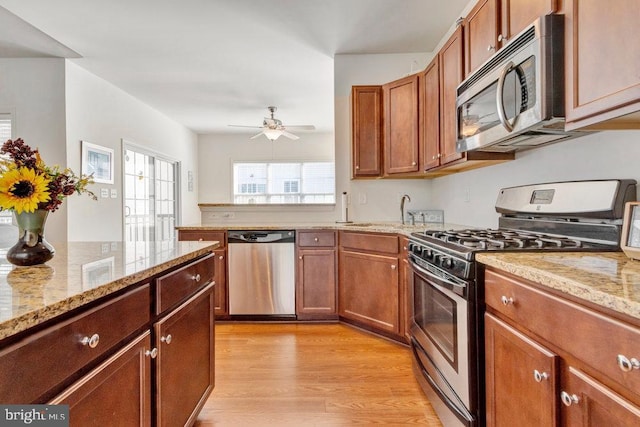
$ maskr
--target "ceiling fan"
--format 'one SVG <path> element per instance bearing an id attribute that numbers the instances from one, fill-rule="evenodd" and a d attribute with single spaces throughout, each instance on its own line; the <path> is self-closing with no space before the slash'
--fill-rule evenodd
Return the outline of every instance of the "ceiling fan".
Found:
<path id="1" fill-rule="evenodd" d="M 315 126 L 311 125 L 306 125 L 284 126 L 280 120 L 275 118 L 274 114 L 277 109 L 275 106 L 269 106 L 268 109 L 270 113 L 270 117 L 265 117 L 262 126 L 260 126 L 228 125 L 234 127 L 241 127 L 262 129 L 262 131 L 249 139 L 255 139 L 264 134 L 269 140 L 274 141 L 280 137 L 281 135 L 293 140 L 299 139 L 299 137 L 287 131 L 290 130 L 315 130 Z"/>

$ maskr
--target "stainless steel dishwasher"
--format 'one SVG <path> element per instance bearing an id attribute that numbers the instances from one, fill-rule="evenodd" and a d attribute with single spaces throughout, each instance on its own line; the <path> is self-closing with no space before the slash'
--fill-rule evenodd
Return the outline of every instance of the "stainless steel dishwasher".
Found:
<path id="1" fill-rule="evenodd" d="M 230 230 L 228 234 L 228 252 L 229 274 L 228 281 L 229 303 L 229 314 L 233 316 L 243 315 L 258 316 L 295 316 L 295 230 Z"/>

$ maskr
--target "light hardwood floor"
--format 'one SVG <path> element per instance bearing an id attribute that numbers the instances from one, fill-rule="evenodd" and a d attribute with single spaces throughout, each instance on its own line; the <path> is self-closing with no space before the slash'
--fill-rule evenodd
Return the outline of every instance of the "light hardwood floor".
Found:
<path id="1" fill-rule="evenodd" d="M 371 425 L 400 426 L 414 425 L 441 426 L 430 404 L 419 388 L 411 369 L 411 356 L 408 348 L 342 324 L 272 324 L 218 323 L 216 327 L 216 386 L 200 414 L 195 426 L 262 426 L 297 427 Z"/>

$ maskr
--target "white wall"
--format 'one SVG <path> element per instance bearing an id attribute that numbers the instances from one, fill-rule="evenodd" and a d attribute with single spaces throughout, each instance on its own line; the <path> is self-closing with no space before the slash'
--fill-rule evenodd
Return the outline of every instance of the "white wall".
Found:
<path id="1" fill-rule="evenodd" d="M 640 131 L 607 131 L 535 149 L 517 153 L 515 161 L 434 179 L 431 188 L 434 204 L 445 210 L 445 218 L 447 222 L 483 227 L 496 227 L 498 215 L 494 208 L 499 188 L 526 184 L 556 181 L 596 179 L 636 179 L 640 184 Z M 464 194 L 468 189 L 470 196 L 469 202 L 464 202 Z"/>
<path id="2" fill-rule="evenodd" d="M 181 162 L 181 224 L 199 222 L 200 213 L 197 207 L 197 181 L 192 192 L 187 191 L 187 172 L 192 171 L 194 176 L 198 176 L 197 147 L 197 138 L 196 134 L 108 82 L 88 72 L 74 63 L 68 61 L 65 84 L 67 112 L 66 121 L 67 136 L 66 141 L 68 166 L 79 172 L 81 165 L 81 140 L 113 149 L 115 153 L 115 181 L 114 185 L 96 184 L 91 189 L 99 195 L 101 188 L 116 189 L 118 198 L 101 198 L 96 202 L 84 196 L 74 196 L 68 199 L 68 241 L 121 240 L 123 235 L 122 220 L 123 213 L 122 156 L 122 138 Z"/>
<path id="3" fill-rule="evenodd" d="M 66 162 L 65 138 L 65 102 L 64 83 L 65 63 L 64 59 L 0 59 L 0 111 L 14 114 L 13 138 L 22 138 L 33 148 L 39 149 L 41 156 L 47 164 L 64 166 Z M 46 239 L 52 242 L 65 240 L 67 231 L 66 212 L 67 208 L 64 203 L 59 210 L 49 215 L 47 222 Z"/>

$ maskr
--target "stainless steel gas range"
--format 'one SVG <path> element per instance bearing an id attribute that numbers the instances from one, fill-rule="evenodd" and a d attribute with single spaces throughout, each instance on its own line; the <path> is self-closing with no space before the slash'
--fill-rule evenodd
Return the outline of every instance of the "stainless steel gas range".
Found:
<path id="1" fill-rule="evenodd" d="M 463 229 L 444 231 L 427 231 L 410 235 L 409 258 L 412 271 L 413 303 L 413 315 L 410 330 L 416 377 L 445 426 L 484 426 L 484 394 L 483 279 L 482 268 L 475 263 L 475 254 L 481 251 L 619 251 L 624 202 L 636 200 L 636 180 L 597 180 L 548 183 L 505 188 L 499 191 L 495 210 L 501 214 L 498 229 Z"/>

